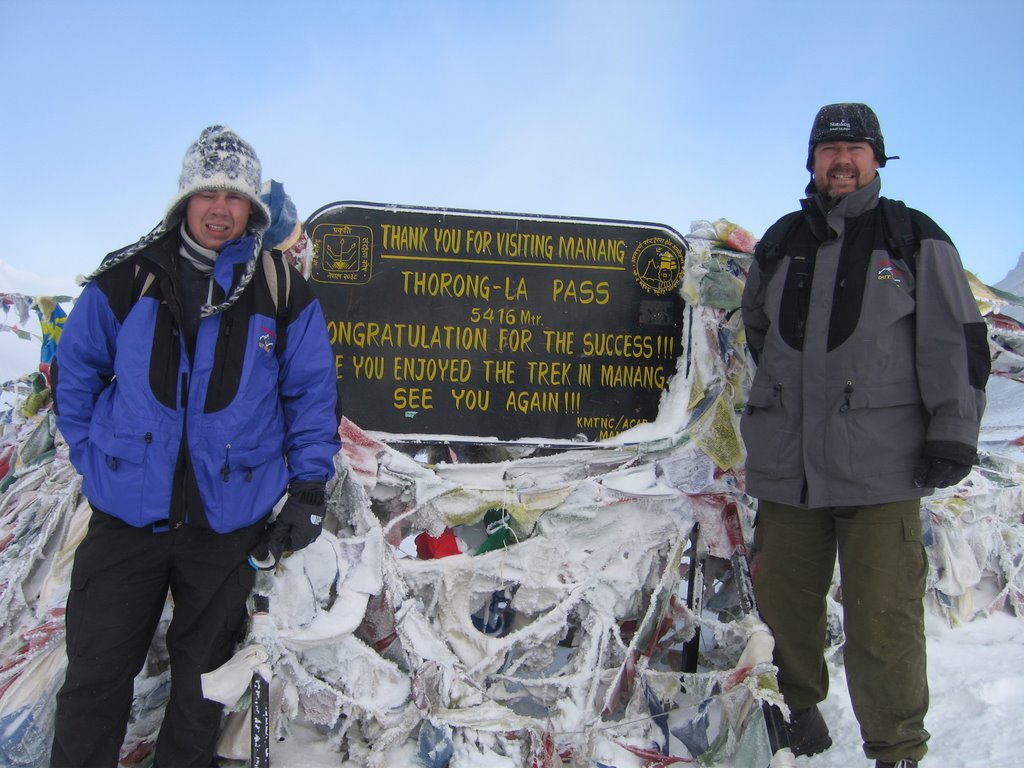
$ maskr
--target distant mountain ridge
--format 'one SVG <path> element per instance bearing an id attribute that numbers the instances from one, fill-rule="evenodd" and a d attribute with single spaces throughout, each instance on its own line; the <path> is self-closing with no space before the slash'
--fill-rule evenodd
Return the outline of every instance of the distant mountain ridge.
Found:
<path id="1" fill-rule="evenodd" d="M 1024 296 L 1024 252 L 1022 252 L 1019 257 L 1017 265 L 1000 281 L 993 286 L 994 287 L 1017 296 Z"/>

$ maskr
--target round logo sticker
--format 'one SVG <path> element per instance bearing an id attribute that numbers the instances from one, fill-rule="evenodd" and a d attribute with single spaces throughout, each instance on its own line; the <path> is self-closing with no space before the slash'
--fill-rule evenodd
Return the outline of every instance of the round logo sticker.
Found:
<path id="1" fill-rule="evenodd" d="M 684 252 L 674 241 L 663 237 L 651 237 L 638 244 L 632 256 L 633 273 L 636 280 L 644 289 L 657 295 L 665 294 L 676 287 L 683 278 Z"/>

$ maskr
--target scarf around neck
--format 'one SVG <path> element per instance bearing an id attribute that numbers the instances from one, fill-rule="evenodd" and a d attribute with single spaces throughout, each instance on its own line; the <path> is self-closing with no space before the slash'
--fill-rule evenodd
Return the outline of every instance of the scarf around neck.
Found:
<path id="1" fill-rule="evenodd" d="M 178 253 L 191 264 L 197 270 L 206 275 L 211 275 L 219 252 L 204 247 L 195 242 L 188 232 L 185 222 L 183 220 L 180 226 L 181 240 L 181 245 Z"/>

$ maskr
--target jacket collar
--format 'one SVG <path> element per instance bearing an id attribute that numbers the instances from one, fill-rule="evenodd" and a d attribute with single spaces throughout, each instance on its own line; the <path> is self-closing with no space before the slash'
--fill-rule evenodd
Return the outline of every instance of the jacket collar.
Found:
<path id="1" fill-rule="evenodd" d="M 876 173 L 875 177 L 866 185 L 843 197 L 829 209 L 830 200 L 825 196 L 817 192 L 810 195 L 802 201 L 805 216 L 819 240 L 823 241 L 831 238 L 827 235 L 826 226 L 839 235 L 845 230 L 845 219 L 854 218 L 878 206 L 881 183 L 881 175 Z"/>
<path id="2" fill-rule="evenodd" d="M 217 283 L 226 294 L 230 291 L 233 285 L 236 265 L 245 265 L 250 258 L 254 258 L 255 237 L 251 235 L 246 235 L 239 239 L 226 243 L 220 252 L 214 265 L 213 276 Z"/>
<path id="3" fill-rule="evenodd" d="M 809 200 L 813 202 L 823 214 L 828 215 L 839 211 L 843 217 L 856 217 L 877 205 L 880 192 L 881 180 L 880 175 L 876 173 L 875 177 L 866 185 L 843 197 L 829 209 L 829 198 L 817 192 L 809 196 Z"/>

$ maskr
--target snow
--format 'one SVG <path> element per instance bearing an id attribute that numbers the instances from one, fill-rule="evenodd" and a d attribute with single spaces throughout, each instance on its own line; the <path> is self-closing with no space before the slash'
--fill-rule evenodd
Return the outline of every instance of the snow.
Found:
<path id="1" fill-rule="evenodd" d="M 747 370 L 742 354 L 722 353 L 737 328 L 724 312 L 707 311 L 690 326 L 694 365 L 671 382 L 656 423 L 636 428 L 605 445 L 538 456 L 509 450 L 509 459 L 488 464 L 446 463 L 427 465 L 346 422 L 338 479 L 329 489 L 329 529 L 310 547 L 285 559 L 274 575 L 262 574 L 258 589 L 270 595 L 271 612 L 250 631 L 254 659 L 270 659 L 274 734 L 270 755 L 275 768 L 423 765 L 422 754 L 440 765 L 449 750 L 451 768 L 558 767 L 562 748 L 574 749 L 564 765 L 651 766 L 636 750 L 653 747 L 659 733 L 650 709 L 678 693 L 678 648 L 697 620 L 671 598 L 680 596 L 679 566 L 693 522 L 699 519 L 713 556 L 731 547 L 720 512 L 732 500 L 749 533 L 751 510 L 742 492 L 742 473 L 730 467 L 738 449 L 730 425 Z M 927 627 L 932 704 L 927 723 L 933 735 L 926 765 L 1013 768 L 1019 763 L 1015 725 L 1024 707 L 1024 625 L 1021 619 L 1022 463 L 1016 441 L 1024 432 L 1015 348 L 1019 335 L 1006 330 L 984 431 L 987 460 L 962 486 L 927 499 L 932 566 Z M 71 555 L 89 511 L 77 498 L 77 481 L 59 437 L 50 463 L 28 464 L 0 501 L 0 537 L 14 536 L 0 547 L 0 582 L 20 587 L 0 590 L 0 685 L 9 663 L 27 668 L 17 699 L 0 689 L 4 735 L 32 723 L 15 705 L 48 700 L 61 663 L 62 618 Z M 770 668 L 740 663 L 762 646 L 759 621 L 724 621 L 709 605 L 701 619 L 702 649 L 721 665 L 688 679 L 692 691 L 718 691 L 706 699 L 718 715 L 727 712 L 756 735 L 756 702 L 772 699 Z M 822 706 L 835 743 L 824 755 L 795 759 L 798 768 L 868 767 L 847 693 L 840 653 L 831 649 L 831 693 Z M 710 273 L 719 290 L 723 265 L 741 263 L 744 256 L 714 245 L 716 224 L 698 222 L 690 236 L 694 249 L 682 291 L 692 306 L 700 305 Z M 162 678 L 140 677 L 130 743 L 144 745 L 158 715 Z M 421 530 L 437 535 L 456 527 L 467 553 L 430 561 L 410 557 L 409 538 Z M 485 621 L 506 588 L 512 632 L 484 634 L 471 619 Z M 678 634 L 663 652 L 642 652 L 664 615 Z M 226 765 L 245 766 L 244 709 L 226 729 L 241 728 Z M 468 554 L 504 525 L 516 544 L 477 555 Z M 47 416 L 20 424 L 19 446 L 33 442 L 47 424 Z M 677 698 L 668 720 L 672 728 L 693 716 Z M 747 768 L 748 762 L 727 755 L 713 763 L 720 768 Z M 688 754 L 676 736 L 667 740 L 672 755 Z M 504 509 L 503 522 L 487 521 L 486 511 Z M 43 723 L 45 706 L 33 713 Z"/>
<path id="2" fill-rule="evenodd" d="M 941 768 L 1013 768 L 1020 765 L 1020 733 L 1016 730 L 1024 703 L 1024 625 L 1019 618 L 999 613 L 953 628 L 931 613 L 926 624 L 931 702 L 926 726 L 932 735 L 925 764 Z M 821 709 L 830 727 L 834 743 L 832 748 L 818 756 L 797 759 L 797 765 L 803 768 L 848 768 L 860 765 L 870 766 L 860 749 L 859 729 L 854 718 L 841 668 L 831 664 L 831 691 Z"/>

